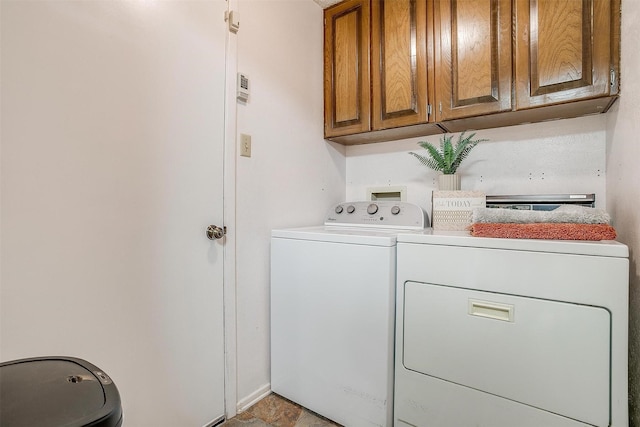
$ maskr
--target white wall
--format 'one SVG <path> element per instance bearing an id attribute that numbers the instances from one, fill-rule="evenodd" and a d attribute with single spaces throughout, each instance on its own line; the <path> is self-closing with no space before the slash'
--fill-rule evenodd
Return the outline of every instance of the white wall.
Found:
<path id="1" fill-rule="evenodd" d="M 273 228 L 320 224 L 329 205 L 344 200 L 345 184 L 344 147 L 326 143 L 323 138 L 323 10 L 310 0 L 240 0 L 239 5 L 241 28 L 238 34 L 238 71 L 250 76 L 251 94 L 248 103 L 237 105 L 237 132 L 252 135 L 252 158 L 236 156 L 237 178 L 237 371 L 239 408 L 243 408 L 269 389 L 270 374 L 269 319 L 270 233 Z"/>
<path id="2" fill-rule="evenodd" d="M 606 115 L 597 115 L 580 118 L 478 131 L 475 138 L 490 139 L 479 144 L 464 161 L 458 171 L 462 178 L 462 189 L 483 191 L 488 194 L 596 193 L 597 206 L 605 208 L 605 178 Z M 347 200 L 365 200 L 367 187 L 407 186 L 407 201 L 417 204 L 431 212 L 431 191 L 437 189 L 437 173 L 428 169 L 407 153 L 413 151 L 424 155 L 425 151 L 416 142 L 426 140 L 438 145 L 441 136 L 436 135 L 427 137 L 369 145 L 351 146 L 347 148 Z"/>
<path id="3" fill-rule="evenodd" d="M 638 139 L 640 134 L 640 105 L 637 100 L 640 95 L 640 81 L 637 76 L 640 65 L 640 52 L 637 46 L 640 35 L 640 2 L 636 0 L 622 0 L 622 17 L 621 98 L 608 117 L 607 152 L 607 208 L 615 222 L 615 227 L 619 235 L 619 240 L 628 245 L 630 249 L 630 330 L 629 348 L 630 392 L 630 426 L 640 426 L 640 272 L 639 268 L 640 252 L 640 143 Z"/>

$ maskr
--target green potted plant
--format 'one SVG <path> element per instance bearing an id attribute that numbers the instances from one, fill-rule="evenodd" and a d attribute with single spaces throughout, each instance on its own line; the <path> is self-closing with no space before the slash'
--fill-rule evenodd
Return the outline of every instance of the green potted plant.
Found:
<path id="1" fill-rule="evenodd" d="M 472 139 L 477 133 L 473 133 L 465 137 L 465 132 L 460 134 L 456 143 L 452 142 L 453 135 L 443 135 L 441 139 L 439 148 L 428 142 L 419 142 L 418 144 L 427 151 L 428 155 L 424 156 L 413 152 L 408 153 L 415 157 L 425 166 L 436 171 L 442 172 L 439 178 L 439 189 L 444 191 L 453 190 L 460 190 L 460 177 L 456 172 L 461 163 L 478 143 L 489 140 L 485 139 Z"/>

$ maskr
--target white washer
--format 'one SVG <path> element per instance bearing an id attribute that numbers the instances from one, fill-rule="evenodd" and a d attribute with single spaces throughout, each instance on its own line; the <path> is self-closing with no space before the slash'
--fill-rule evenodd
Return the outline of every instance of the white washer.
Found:
<path id="1" fill-rule="evenodd" d="M 399 231 L 424 230 L 426 213 L 419 207 L 408 203 L 383 201 L 342 203 L 332 208 L 325 219 L 325 226 L 272 231 L 271 272 L 271 388 L 275 392 L 345 426 L 392 426 L 396 251 L 396 236 Z"/>
<path id="2" fill-rule="evenodd" d="M 429 232 L 422 235 L 398 235 L 398 250 L 395 417 L 395 426 L 464 427 L 554 427 L 603 426 L 624 427 L 628 425 L 627 392 L 628 282 L 629 274 L 627 246 L 613 241 L 590 242 L 476 238 L 462 232 Z"/>

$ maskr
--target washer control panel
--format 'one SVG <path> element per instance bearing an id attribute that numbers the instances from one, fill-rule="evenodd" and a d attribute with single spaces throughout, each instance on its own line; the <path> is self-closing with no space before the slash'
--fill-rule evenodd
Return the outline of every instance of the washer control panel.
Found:
<path id="1" fill-rule="evenodd" d="M 428 217 L 424 210 L 417 205 L 405 202 L 393 201 L 358 201 L 356 202 L 346 202 L 338 204 L 329 209 L 324 222 L 325 225 L 375 227 L 416 230 L 423 229 L 429 225 Z"/>

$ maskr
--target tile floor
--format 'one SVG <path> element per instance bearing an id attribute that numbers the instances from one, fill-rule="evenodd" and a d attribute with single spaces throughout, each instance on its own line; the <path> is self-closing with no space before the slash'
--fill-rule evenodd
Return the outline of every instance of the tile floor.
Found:
<path id="1" fill-rule="evenodd" d="M 244 412 L 229 420 L 220 425 L 223 427 L 241 427 L 245 426 L 256 427 L 340 427 L 340 425 L 336 424 L 329 420 L 318 415 L 303 407 L 280 396 L 272 393 L 264 398 Z"/>

